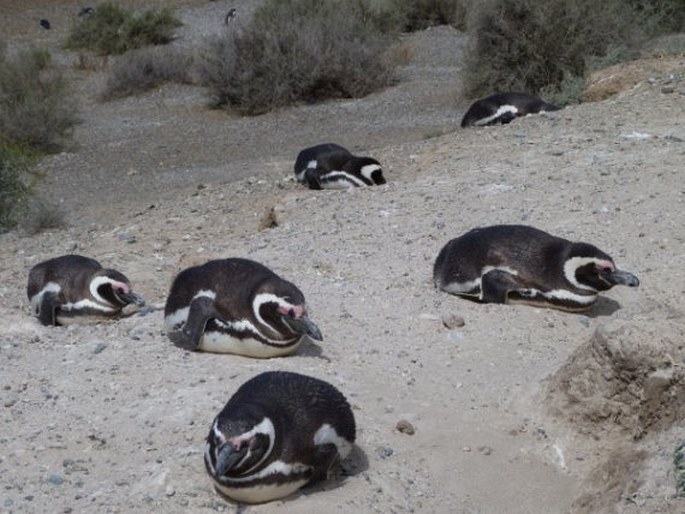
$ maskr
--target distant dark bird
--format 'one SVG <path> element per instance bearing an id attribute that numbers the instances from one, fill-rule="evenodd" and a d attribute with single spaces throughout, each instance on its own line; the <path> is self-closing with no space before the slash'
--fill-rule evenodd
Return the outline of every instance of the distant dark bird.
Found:
<path id="1" fill-rule="evenodd" d="M 588 309 L 597 299 L 599 292 L 608 290 L 616 285 L 639 286 L 639 279 L 631 273 L 618 269 L 611 257 L 593 245 L 581 242 L 573 242 L 554 236 L 535 228 L 521 225 L 497 225 L 474 229 L 459 237 L 448 242 L 439 253 L 434 265 L 434 281 L 437 288 L 449 293 L 472 298 L 483 303 L 524 303 L 573 311 Z"/>
<path id="2" fill-rule="evenodd" d="M 545 102 L 539 98 L 525 93 L 509 92 L 507 93 L 495 94 L 475 102 L 470 107 L 462 119 L 461 124 L 462 128 L 470 126 L 481 126 L 499 124 L 507 124 L 517 117 L 520 117 L 535 113 L 558 110 L 560 108 Z"/>
<path id="3" fill-rule="evenodd" d="M 231 20 L 232 20 L 236 17 L 237 13 L 237 12 L 235 8 L 231 8 L 227 13 L 224 21 L 225 25 L 228 25 Z"/>
<path id="4" fill-rule="evenodd" d="M 41 19 L 39 22 L 40 27 L 46 30 L 49 30 L 51 27 L 50 22 L 46 19 Z"/>
<path id="5" fill-rule="evenodd" d="M 305 485 L 329 478 L 339 463 L 345 459 L 352 449 L 356 433 L 355 420 L 350 406 L 343 394 L 332 385 L 319 379 L 291 372 L 274 371 L 263 373 L 247 381 L 238 389 L 215 419 L 209 432 L 204 457 L 206 469 L 218 491 L 236 501 L 250 503 L 260 503 L 286 497 Z"/>
<path id="6" fill-rule="evenodd" d="M 81 8 L 78 13 L 78 17 L 90 16 L 90 15 L 94 13 L 94 8 L 87 6 Z"/>
<path id="7" fill-rule="evenodd" d="M 344 189 L 362 186 L 380 185 L 386 183 L 382 173 L 382 167 L 378 161 L 370 157 L 361 157 L 355 156 L 342 146 L 332 143 L 326 143 L 307 148 L 299 152 L 294 167 L 295 176 L 298 182 L 308 185 L 310 189 Z"/>
<path id="8" fill-rule="evenodd" d="M 188 268 L 177 275 L 172 284 L 165 307 L 165 326 L 167 335 L 174 344 L 189 350 L 236 354 L 260 358 L 266 358 L 293 353 L 306 336 L 321 342 L 322 336 L 318 328 L 308 317 L 303 293 L 293 284 L 283 279 L 264 265 L 247 259 L 231 258 L 210 261 L 202 265 Z"/>
<path id="9" fill-rule="evenodd" d="M 30 270 L 27 290 L 32 312 L 44 326 L 82 323 L 89 323 L 117 318 L 125 306 L 132 303 L 139 306 L 145 305 L 145 301 L 133 292 L 129 280 L 121 273 L 112 269 L 104 269 L 96 260 L 78 255 L 65 255 L 39 263 Z"/>

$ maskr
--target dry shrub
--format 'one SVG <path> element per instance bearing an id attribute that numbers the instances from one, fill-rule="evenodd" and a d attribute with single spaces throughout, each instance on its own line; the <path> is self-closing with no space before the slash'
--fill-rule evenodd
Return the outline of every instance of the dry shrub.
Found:
<path id="1" fill-rule="evenodd" d="M 142 93 L 168 82 L 185 83 L 192 83 L 192 56 L 178 48 L 150 47 L 128 53 L 117 60 L 110 73 L 102 97 L 103 101 Z"/>
<path id="2" fill-rule="evenodd" d="M 380 6 L 379 16 L 391 16 L 395 18 L 400 30 L 407 32 L 422 30 L 432 26 L 443 25 L 450 25 L 461 30 L 466 28 L 467 15 L 474 0 L 389 0 L 386 4 Z"/>
<path id="3" fill-rule="evenodd" d="M 159 45 L 168 43 L 172 40 L 174 30 L 183 24 L 173 14 L 171 10 L 165 8 L 160 10 L 151 9 L 137 15 L 114 2 L 104 2 L 96 7 L 92 13 L 74 25 L 65 43 L 65 48 L 89 50 L 101 55 L 120 54 L 149 45 Z"/>
<path id="4" fill-rule="evenodd" d="M 43 151 L 55 151 L 65 143 L 77 121 L 75 103 L 68 90 L 68 85 L 61 69 L 54 65 L 47 50 L 35 48 L 22 51 L 13 56 L 6 55 L 4 49 L 0 47 L 0 144 L 19 144 Z"/>
<path id="5" fill-rule="evenodd" d="M 0 232 L 8 230 L 14 227 L 26 211 L 28 199 L 33 191 L 28 179 L 29 177 L 28 171 L 29 165 L 34 159 L 30 151 L 23 147 L 15 145 L 0 146 Z"/>
<path id="6" fill-rule="evenodd" d="M 34 235 L 44 230 L 57 229 L 64 229 L 67 225 L 67 216 L 66 211 L 62 205 L 47 198 L 43 197 L 32 197 L 28 202 L 27 208 L 19 223 L 20 228 L 30 235 Z"/>
<path id="7" fill-rule="evenodd" d="M 229 106 L 245 114 L 260 114 L 276 108 L 299 102 L 313 102 L 331 98 L 351 98 L 360 97 L 387 85 L 391 78 L 392 63 L 385 59 L 384 54 L 392 39 L 377 28 L 372 19 L 366 16 L 360 2 L 337 0 L 322 2 L 315 0 L 267 0 L 257 11 L 247 26 L 230 31 L 223 37 L 209 41 L 203 57 L 202 70 L 203 81 L 210 89 L 215 104 Z"/>
<path id="8" fill-rule="evenodd" d="M 603 2 L 592 0 L 551 0 L 544 2 L 533 0 L 488 0 L 475 5 L 469 21 L 470 49 L 465 67 L 464 92 L 469 97 L 481 96 L 495 91 L 520 90 L 537 93 L 544 87 L 559 88 L 565 80 L 575 84 L 574 78 L 583 77 L 589 61 L 625 59 L 637 54 L 637 49 L 647 35 L 637 13 L 623 0 L 607 0 Z"/>

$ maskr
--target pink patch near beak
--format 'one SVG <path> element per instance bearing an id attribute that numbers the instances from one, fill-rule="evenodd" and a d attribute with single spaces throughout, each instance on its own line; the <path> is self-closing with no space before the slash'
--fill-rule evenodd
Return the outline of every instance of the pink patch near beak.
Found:
<path id="1" fill-rule="evenodd" d="M 130 292 L 130 288 L 128 284 L 120 282 L 116 282 L 112 285 L 117 291 L 119 293 L 127 294 Z"/>

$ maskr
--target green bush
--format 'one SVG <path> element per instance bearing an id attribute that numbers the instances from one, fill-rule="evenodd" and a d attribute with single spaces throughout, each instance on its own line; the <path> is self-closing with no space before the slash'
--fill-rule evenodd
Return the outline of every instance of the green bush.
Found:
<path id="1" fill-rule="evenodd" d="M 121 56 L 112 67 L 102 97 L 103 101 L 142 93 L 168 82 L 185 83 L 192 83 L 192 56 L 176 48 L 152 47 L 134 51 Z"/>
<path id="2" fill-rule="evenodd" d="M 75 103 L 68 90 L 68 85 L 60 69 L 52 64 L 50 55 L 48 51 L 36 48 L 25 50 L 13 56 L 6 55 L 4 48 L 0 48 L 0 145 L 13 144 L 23 144 L 42 151 L 55 151 L 65 143 L 77 121 Z"/>
<path id="3" fill-rule="evenodd" d="M 299 102 L 313 102 L 329 98 L 348 98 L 361 97 L 390 83 L 393 64 L 387 58 L 386 50 L 391 42 L 390 36 L 380 31 L 365 11 L 363 2 L 352 2 L 348 0 L 268 0 L 255 11 L 254 16 L 245 28 L 236 27 L 223 37 L 210 40 L 204 53 L 201 69 L 204 84 L 208 86 L 216 105 L 225 105 L 247 114 L 258 114 L 283 106 Z"/>
<path id="4" fill-rule="evenodd" d="M 0 232 L 8 230 L 14 227 L 26 211 L 28 200 L 32 192 L 32 187 L 27 182 L 29 166 L 33 159 L 32 153 L 21 146 L 13 145 L 2 145 L 0 149 Z"/>
<path id="5" fill-rule="evenodd" d="M 153 10 L 148 10 L 137 16 L 114 2 L 105 2 L 96 7 L 93 13 L 74 25 L 65 43 L 65 47 L 69 49 L 80 49 L 89 50 L 101 55 L 120 54 L 149 45 L 161 45 L 172 41 L 174 29 L 182 25 L 169 9 Z"/>

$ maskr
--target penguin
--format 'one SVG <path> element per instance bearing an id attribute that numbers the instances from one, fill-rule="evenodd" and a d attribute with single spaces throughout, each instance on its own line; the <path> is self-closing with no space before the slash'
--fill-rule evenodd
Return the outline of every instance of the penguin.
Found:
<path id="1" fill-rule="evenodd" d="M 294 172 L 298 182 L 308 185 L 310 189 L 345 189 L 364 186 L 381 185 L 386 183 L 382 173 L 382 167 L 378 161 L 370 157 L 362 157 L 356 156 L 343 147 L 334 143 L 326 143 L 307 148 L 299 152 L 294 167 Z"/>
<path id="2" fill-rule="evenodd" d="M 471 105 L 461 121 L 461 127 L 480 126 L 499 124 L 507 124 L 517 117 L 535 113 L 558 110 L 559 108 L 532 95 L 516 92 L 510 92 L 497 94 L 478 100 Z"/>
<path id="3" fill-rule="evenodd" d="M 529 226 L 517 225 L 496 225 L 474 229 L 459 237 L 448 242 L 440 251 L 434 264 L 433 275 L 436 287 L 448 293 L 474 298 L 483 303 L 524 303 L 570 311 L 582 311 L 593 305 L 597 299 L 599 292 L 608 290 L 617 285 L 639 287 L 639 279 L 631 273 L 617 269 L 611 257 L 593 245 L 582 242 L 572 242 Z"/>
<path id="4" fill-rule="evenodd" d="M 81 18 L 84 17 L 92 15 L 95 11 L 94 7 L 86 6 L 81 8 L 80 8 L 78 13 L 77 16 Z"/>
<path id="5" fill-rule="evenodd" d="M 124 307 L 130 304 L 141 306 L 145 305 L 145 300 L 132 291 L 131 282 L 121 273 L 113 269 L 104 269 L 99 262 L 91 258 L 72 254 L 49 259 L 34 266 L 29 273 L 27 292 L 32 312 L 43 325 L 50 326 L 93 323 L 119 317 Z"/>
<path id="6" fill-rule="evenodd" d="M 355 420 L 350 406 L 343 394 L 327 382 L 312 377 L 290 372 L 274 371 L 262 373 L 244 383 L 231 398 L 213 422 L 207 438 L 204 457 L 206 469 L 219 493 L 235 501 L 245 503 L 263 503 L 288 496 L 303 486 L 330 478 L 338 464 L 349 455 L 356 437 Z"/>
<path id="7" fill-rule="evenodd" d="M 308 317 L 303 293 L 293 284 L 283 279 L 267 267 L 257 262 L 239 257 L 210 261 L 202 265 L 187 268 L 177 275 L 172 284 L 165 306 L 165 330 L 171 341 L 184 349 L 220 353 L 230 353 L 259 358 L 265 358 L 286 355 L 294 352 L 306 336 L 322 342 L 321 331 Z"/>
<path id="8" fill-rule="evenodd" d="M 230 21 L 231 21 L 235 18 L 237 14 L 237 10 L 234 8 L 230 8 L 225 17 L 224 23 L 225 25 L 229 25 Z"/>
<path id="9" fill-rule="evenodd" d="M 39 22 L 40 27 L 44 29 L 45 30 L 49 30 L 51 29 L 51 25 L 48 19 L 41 19 Z"/>

